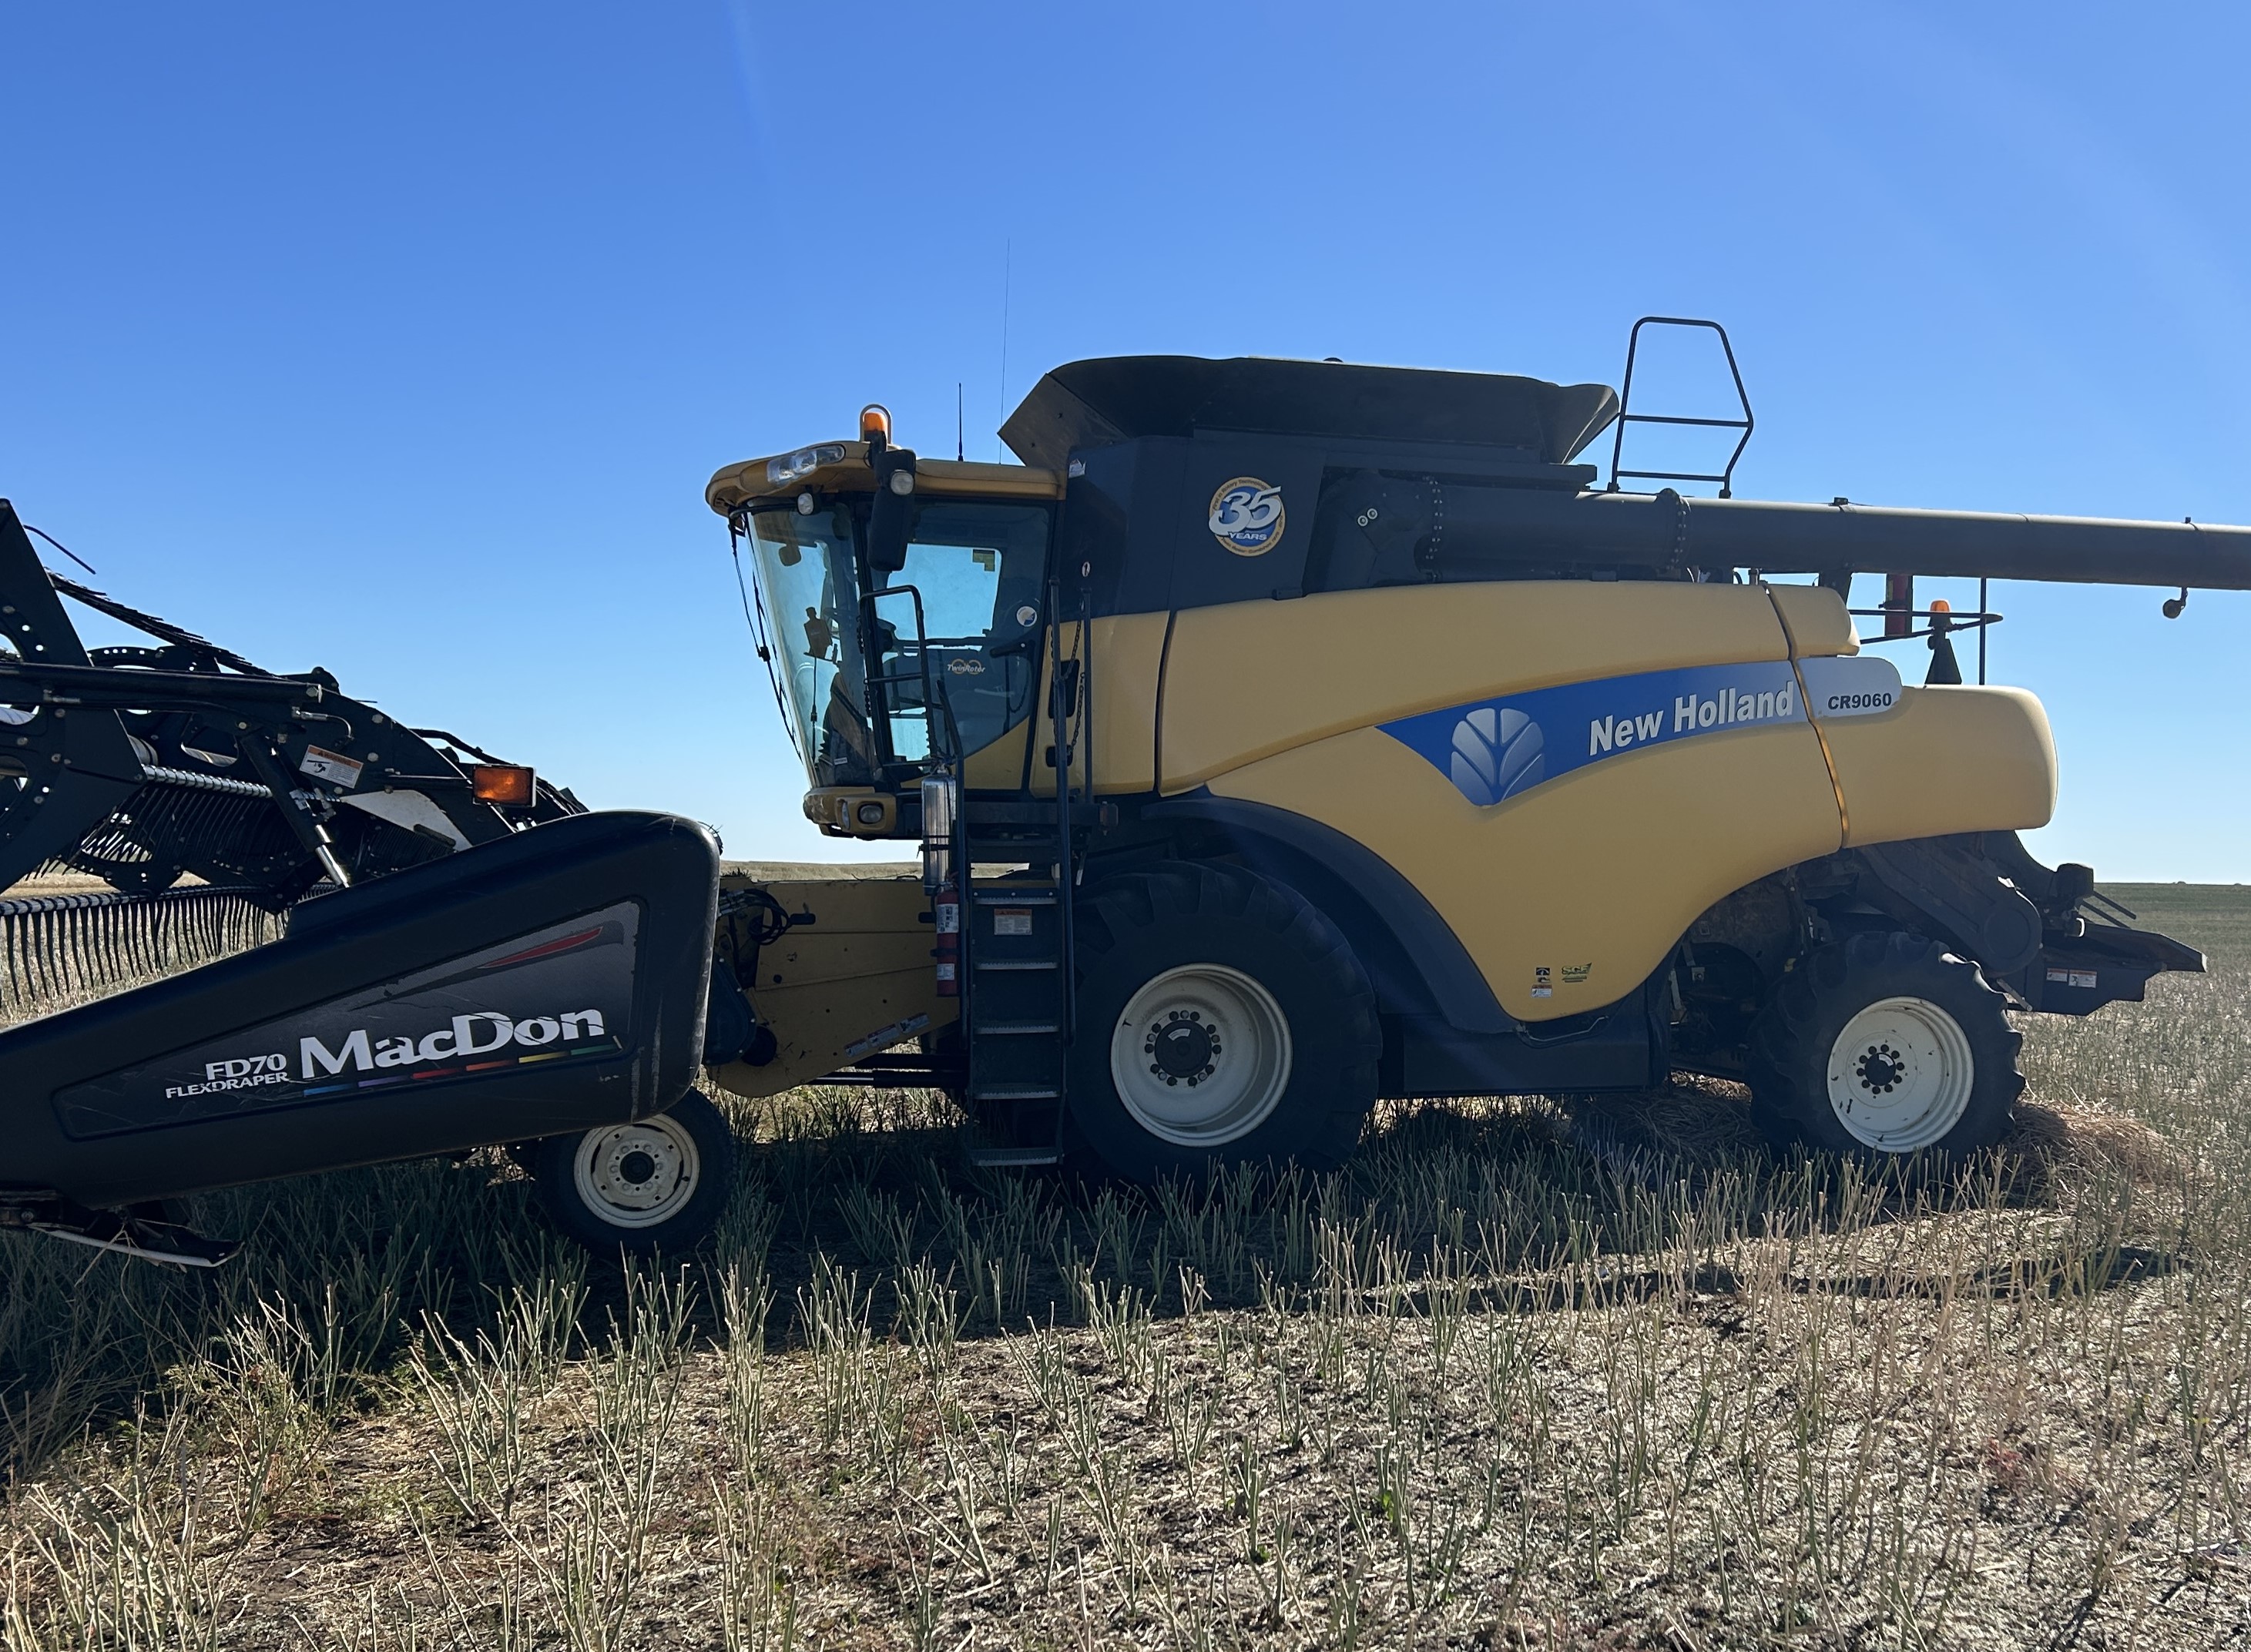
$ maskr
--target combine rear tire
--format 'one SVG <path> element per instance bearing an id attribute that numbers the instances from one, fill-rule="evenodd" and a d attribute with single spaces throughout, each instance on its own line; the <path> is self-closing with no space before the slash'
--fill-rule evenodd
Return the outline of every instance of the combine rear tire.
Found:
<path id="1" fill-rule="evenodd" d="M 2006 1021 L 2005 1000 L 1974 964 L 1918 935 L 1862 934 L 1814 952 L 1783 981 L 1751 1029 L 1749 1068 L 1756 1118 L 1772 1138 L 1867 1158 L 1896 1158 L 1926 1151 L 1960 1155 L 1989 1146 L 2002 1137 L 2023 1082 L 2016 1064 L 2021 1038 Z"/>
<path id="2" fill-rule="evenodd" d="M 714 1227 L 732 1192 L 735 1143 L 725 1119 L 702 1094 L 690 1090 L 667 1112 L 638 1121 L 542 1139 L 533 1145 L 530 1166 L 541 1202 L 558 1227 L 599 1254 L 621 1248 L 636 1255 L 689 1249 Z"/>
<path id="3" fill-rule="evenodd" d="M 1081 1166 L 1144 1184 L 1232 1163 L 1292 1160 L 1315 1170 L 1330 1170 L 1351 1155 L 1375 1098 L 1380 1040 L 1374 994 L 1347 942 L 1327 918 L 1290 890 L 1236 867 L 1173 862 L 1096 886 L 1077 915 L 1078 1035 L 1070 1054 L 1069 1141 Z"/>

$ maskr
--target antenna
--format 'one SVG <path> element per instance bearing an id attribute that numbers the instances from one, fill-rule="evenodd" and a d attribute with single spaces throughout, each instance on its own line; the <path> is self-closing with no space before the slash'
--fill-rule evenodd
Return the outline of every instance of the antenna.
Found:
<path id="1" fill-rule="evenodd" d="M 957 461 L 966 459 L 965 439 L 964 393 L 962 382 L 957 381 Z"/>
<path id="2" fill-rule="evenodd" d="M 1000 423 L 1005 424 L 1008 412 L 1007 391 L 1008 321 L 1011 293 L 1013 240 L 1011 237 L 1004 245 L 1004 285 L 1000 375 L 1001 391 Z M 1001 462 L 1001 439 L 996 427 L 995 463 Z"/>

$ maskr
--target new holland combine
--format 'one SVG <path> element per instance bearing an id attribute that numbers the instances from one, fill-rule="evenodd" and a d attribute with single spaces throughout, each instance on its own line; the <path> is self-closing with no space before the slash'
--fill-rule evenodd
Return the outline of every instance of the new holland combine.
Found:
<path id="1" fill-rule="evenodd" d="M 1618 470 L 1627 411 L 1608 387 L 1328 363 L 1143 357 L 1075 363 L 1046 375 L 1002 428 L 1018 466 L 920 458 L 871 406 L 855 436 L 721 469 L 706 496 L 731 527 L 765 662 L 807 771 L 806 813 L 829 835 L 918 845 L 919 874 L 724 878 L 708 833 L 668 816 L 598 813 L 449 736 L 404 729 L 320 674 L 280 678 L 42 570 L 11 514 L 0 512 L 13 798 L 0 793 L 0 862 L 12 877 L 60 861 L 143 901 L 185 871 L 288 914 L 287 936 L 223 961 L 0 1033 L 0 1221 L 192 1261 L 225 1249 L 170 1225 L 164 1199 L 260 1177 L 509 1143 L 564 1227 L 596 1243 L 686 1243 L 718 1213 L 730 1145 L 696 1074 L 754 1097 L 814 1081 L 939 1087 L 962 1103 L 975 1159 L 1146 1181 L 1241 1160 L 1342 1161 L 1378 1098 L 1647 1089 L 1681 1069 L 1742 1080 L 1773 1137 L 1860 1156 L 1967 1153 L 1998 1140 L 2021 1085 L 2009 1012 L 2087 1014 L 2201 956 L 2121 921 L 2083 865 L 2041 866 L 2015 835 L 2049 819 L 2057 783 L 2049 726 L 2030 694 L 1962 681 L 1953 639 L 1994 617 L 1915 606 L 1915 575 L 2178 587 L 2251 589 L 2251 533 L 2241 529 L 1738 501 L 1727 467 L 1693 479 Z M 1886 576 L 1883 633 L 1930 642 L 1926 684 L 1861 648 L 1847 600 L 1853 575 Z M 156 629 L 162 649 L 86 655 L 56 592 Z M 1623 490 L 1625 480 L 1717 482 L 1718 497 Z M 1610 483 L 1581 453 L 1613 431 Z"/>

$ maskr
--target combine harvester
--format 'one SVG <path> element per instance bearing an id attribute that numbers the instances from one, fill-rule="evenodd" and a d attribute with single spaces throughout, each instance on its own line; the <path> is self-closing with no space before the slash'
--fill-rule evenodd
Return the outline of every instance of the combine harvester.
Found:
<path id="1" fill-rule="evenodd" d="M 42 570 L 10 513 L 0 516 L 16 796 L 0 798 L 0 870 L 66 862 L 143 900 L 184 868 L 289 914 L 284 939 L 0 1034 L 0 1221 L 188 1261 L 227 1250 L 169 1223 L 163 1200 L 260 1178 L 507 1143 L 566 1230 L 599 1245 L 686 1244 L 716 1220 L 730 1180 L 724 1124 L 691 1086 L 700 1068 L 752 1097 L 815 1081 L 943 1088 L 966 1108 L 973 1158 L 1149 1180 L 1240 1160 L 1343 1161 L 1378 1097 L 1645 1089 L 1680 1068 L 1748 1081 L 1759 1122 L 1777 1138 L 1869 1157 L 1976 1151 L 1998 1139 L 2021 1084 L 2008 1010 L 2084 1014 L 2204 960 L 2188 946 L 2118 923 L 2086 867 L 2039 865 L 2015 836 L 2049 819 L 2057 773 L 2045 714 L 2026 692 L 1962 684 L 1952 636 L 1997 617 L 1915 607 L 1915 575 L 2145 584 L 2251 589 L 2251 530 L 1735 500 L 1730 482 L 1751 418 L 1680 422 L 1625 409 L 1608 387 L 1323 363 L 1146 357 L 1079 362 L 1046 375 L 1003 427 L 1020 467 L 919 459 L 870 407 L 857 436 L 727 467 L 707 491 L 751 564 L 758 646 L 807 772 L 807 813 L 829 835 L 919 843 L 921 876 L 724 877 L 708 833 L 663 815 L 594 813 L 455 739 L 401 728 L 320 675 L 279 678 Z M 1741 434 L 1725 467 L 1697 477 L 1619 470 L 1625 425 L 1714 422 Z M 1887 575 L 1884 635 L 1929 639 L 1926 686 L 1860 650 L 1846 599 L 1853 574 Z M 164 649 L 87 656 L 56 591 L 154 630 Z M 1640 480 L 1716 482 L 1718 498 L 1621 490 Z M 1578 455 L 1614 427 L 1610 486 Z"/>

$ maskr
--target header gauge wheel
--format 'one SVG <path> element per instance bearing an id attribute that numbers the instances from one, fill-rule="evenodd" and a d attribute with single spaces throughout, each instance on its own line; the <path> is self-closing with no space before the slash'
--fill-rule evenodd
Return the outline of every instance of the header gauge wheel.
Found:
<path id="1" fill-rule="evenodd" d="M 642 1119 L 544 1139 L 531 1145 L 530 1165 L 541 1202 L 558 1227 L 590 1248 L 605 1253 L 620 1248 L 638 1254 L 689 1249 L 715 1226 L 732 1191 L 734 1139 L 724 1118 L 707 1098 L 691 1089 L 667 1112 Z"/>
<path id="2" fill-rule="evenodd" d="M 2007 1023 L 2005 1000 L 1973 964 L 1923 937 L 1896 933 L 1858 936 L 1816 952 L 1784 980 L 1752 1028 L 1749 1069 L 1755 1114 L 1770 1137 L 1861 1157 L 1895 1158 L 1930 1150 L 1958 1154 L 1990 1146 L 2004 1134 L 2023 1082 L 2016 1063 L 2021 1037 Z"/>
<path id="3" fill-rule="evenodd" d="M 1379 1040 L 1373 991 L 1344 937 L 1325 916 L 1290 890 L 1235 866 L 1174 862 L 1098 884 L 1081 907 L 1078 923 L 1078 1036 L 1071 1049 L 1069 1134 L 1075 1157 L 1090 1169 L 1144 1183 L 1234 1162 L 1292 1159 L 1313 1169 L 1330 1169 L 1351 1155 L 1375 1098 Z"/>

